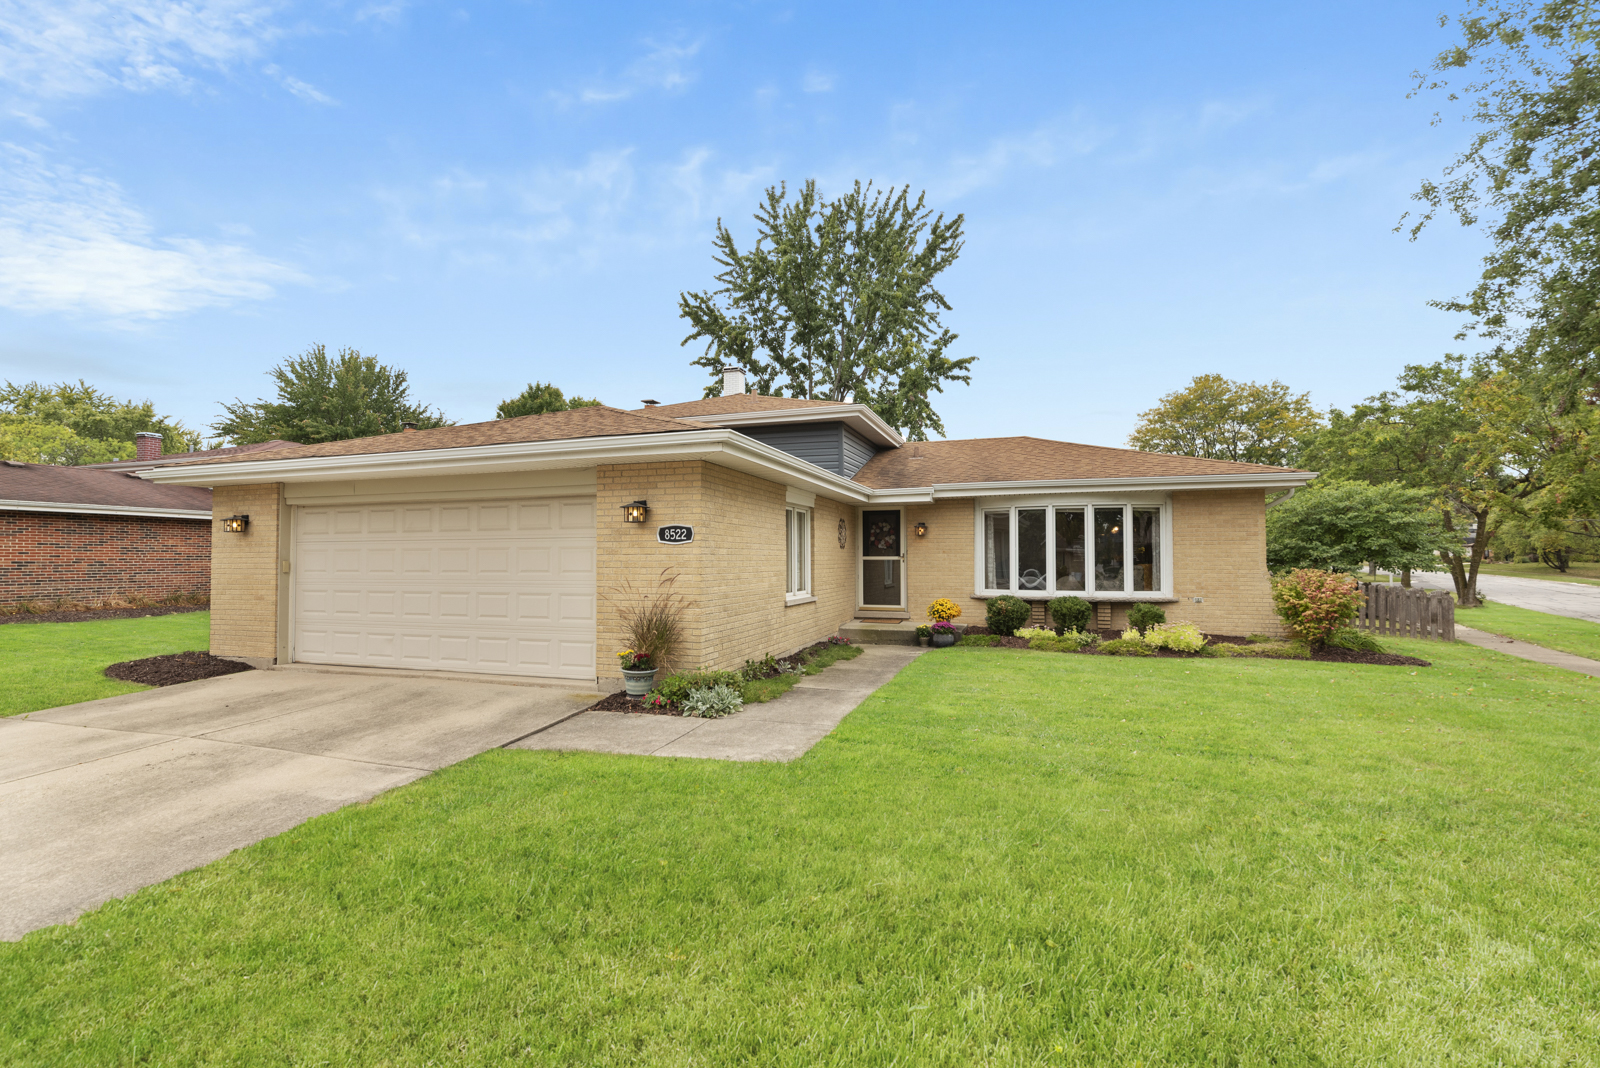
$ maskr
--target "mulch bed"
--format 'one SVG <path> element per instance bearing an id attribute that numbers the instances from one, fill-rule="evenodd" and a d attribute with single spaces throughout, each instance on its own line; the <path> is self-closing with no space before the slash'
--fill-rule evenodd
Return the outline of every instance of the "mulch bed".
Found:
<path id="1" fill-rule="evenodd" d="M 1308 661 L 1387 666 L 1408 666 L 1421 667 L 1432 666 L 1432 662 L 1414 657 L 1395 654 L 1349 650 L 1331 646 L 1311 651 Z M 1209 644 L 1252 645 L 1248 637 L 1235 635 L 1206 634 Z M 1001 637 L 995 647 L 1028 649 L 1028 640 L 1016 637 Z M 1152 653 L 1156 657 L 1188 659 L 1197 658 L 1201 654 L 1185 653 L 1159 648 Z M 965 634 L 989 634 L 986 627 L 968 627 Z M 1079 655 L 1105 655 L 1095 648 L 1076 650 Z M 1101 632 L 1101 638 L 1118 636 Z"/>
<path id="2" fill-rule="evenodd" d="M 54 611 L 30 614 L 21 613 L 0 615 L 0 624 L 73 622 L 110 619 L 136 618 L 193 612 L 208 611 L 208 606 L 159 606 L 143 608 L 99 609 L 75 611 Z"/>
<path id="3" fill-rule="evenodd" d="M 104 675 L 110 678 L 153 686 L 167 686 L 253 670 L 248 664 L 217 657 L 203 651 L 192 651 L 147 658 L 109 665 L 104 671 Z"/>

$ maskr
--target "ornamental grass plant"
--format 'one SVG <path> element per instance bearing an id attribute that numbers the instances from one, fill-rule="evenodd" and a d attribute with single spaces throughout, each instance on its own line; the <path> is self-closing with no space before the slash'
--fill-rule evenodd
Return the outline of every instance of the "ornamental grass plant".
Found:
<path id="1" fill-rule="evenodd" d="M 672 589 L 680 576 L 669 568 L 663 568 L 650 590 L 639 590 L 629 578 L 609 595 L 616 605 L 628 653 L 657 668 L 672 668 L 683 640 L 683 617 L 691 603 Z"/>

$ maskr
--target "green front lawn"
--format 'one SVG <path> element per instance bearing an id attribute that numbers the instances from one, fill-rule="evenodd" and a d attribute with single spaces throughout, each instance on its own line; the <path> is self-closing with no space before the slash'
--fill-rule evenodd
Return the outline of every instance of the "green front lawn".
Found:
<path id="1" fill-rule="evenodd" d="M 1541 563 L 1511 562 L 1507 563 L 1484 563 L 1480 565 L 1480 574 L 1486 574 L 1594 584 L 1600 584 L 1600 562 L 1574 562 L 1570 564 L 1568 572 L 1562 573 Z"/>
<path id="2" fill-rule="evenodd" d="M 0 716 L 7 716 L 147 689 L 141 685 L 108 679 L 101 672 L 112 663 L 177 652 L 209 648 L 209 611 L 148 617 L 64 623 L 11 623 L 0 625 Z"/>
<path id="3" fill-rule="evenodd" d="M 1594 659 L 1600 659 L 1600 624 L 1492 602 L 1478 608 L 1466 609 L 1456 606 L 1456 622 L 1469 627 Z"/>
<path id="4" fill-rule="evenodd" d="M 0 1059 L 13 1064 L 764 1065 L 1592 1065 L 1600 1061 L 1600 682 L 1461 645 L 1392 641 L 1394 649 L 1436 659 L 1431 670 L 1263 660 L 1136 660 L 958 647 L 922 656 L 805 757 L 788 766 L 498 750 L 295 830 L 0 949 Z"/>

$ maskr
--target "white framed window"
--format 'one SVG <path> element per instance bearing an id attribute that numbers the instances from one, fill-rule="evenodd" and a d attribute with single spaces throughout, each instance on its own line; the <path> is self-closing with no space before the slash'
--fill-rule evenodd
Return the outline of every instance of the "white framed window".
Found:
<path id="1" fill-rule="evenodd" d="M 975 579 L 978 597 L 1008 593 L 1034 600 L 1076 594 L 1095 601 L 1169 596 L 1171 589 L 1168 509 L 1164 503 L 1102 502 L 979 503 L 977 507 L 978 558 Z"/>
<path id="2" fill-rule="evenodd" d="M 787 576 L 786 583 L 786 598 L 791 601 L 811 598 L 811 543 L 812 509 L 790 504 L 785 511 Z"/>

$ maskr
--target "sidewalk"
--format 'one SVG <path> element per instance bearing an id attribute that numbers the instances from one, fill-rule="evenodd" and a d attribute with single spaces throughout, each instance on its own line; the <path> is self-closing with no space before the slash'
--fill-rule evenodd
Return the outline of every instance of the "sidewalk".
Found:
<path id="1" fill-rule="evenodd" d="M 807 752 L 870 695 L 926 650 L 912 646 L 868 645 L 859 657 L 832 665 L 817 675 L 803 677 L 792 690 L 769 702 L 744 706 L 745 710 L 720 720 L 621 712 L 584 712 L 510 744 L 507 748 L 546 750 L 575 750 L 624 754 L 748 761 L 792 761 Z"/>
<path id="2" fill-rule="evenodd" d="M 1595 677 L 1600 677 L 1600 661 L 1590 659 L 1467 627 L 1457 623 L 1455 630 L 1457 639 L 1470 644 L 1541 664 L 1567 669 Z"/>

